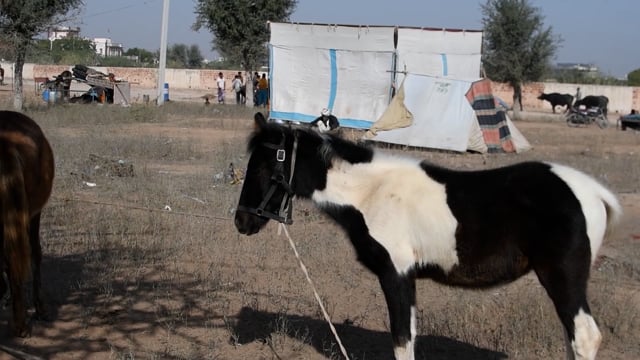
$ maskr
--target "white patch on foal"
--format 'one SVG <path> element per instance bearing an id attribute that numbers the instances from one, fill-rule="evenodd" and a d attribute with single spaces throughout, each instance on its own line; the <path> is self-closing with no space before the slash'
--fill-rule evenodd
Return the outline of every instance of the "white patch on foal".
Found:
<path id="1" fill-rule="evenodd" d="M 415 360 L 414 353 L 415 340 L 417 331 L 416 320 L 416 310 L 415 306 L 411 306 L 410 332 L 411 339 L 406 343 L 402 346 L 394 348 L 394 354 L 396 360 Z"/>
<path id="2" fill-rule="evenodd" d="M 321 206 L 331 204 L 352 206 L 362 213 L 370 234 L 375 239 L 387 250 L 398 273 L 405 273 L 418 264 L 431 264 L 439 266 L 447 273 L 458 261 L 455 234 L 457 222 L 447 204 L 445 187 L 427 176 L 417 160 L 375 153 L 372 162 L 352 164 L 342 160 L 335 160 L 328 171 L 326 189 L 312 193 L 312 200 Z"/>
<path id="3" fill-rule="evenodd" d="M 581 309 L 574 318 L 574 323 L 575 331 L 574 340 L 570 343 L 576 360 L 591 360 L 595 359 L 602 337 L 593 317 Z"/>

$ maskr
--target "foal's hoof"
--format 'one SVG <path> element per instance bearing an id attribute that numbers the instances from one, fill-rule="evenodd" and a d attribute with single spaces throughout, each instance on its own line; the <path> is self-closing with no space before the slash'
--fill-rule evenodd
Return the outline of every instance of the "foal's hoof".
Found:
<path id="1" fill-rule="evenodd" d="M 29 328 L 25 325 L 23 326 L 16 326 L 14 327 L 12 333 L 15 335 L 13 336 L 24 338 L 28 337 L 30 334 Z"/>
<path id="2" fill-rule="evenodd" d="M 33 316 L 34 321 L 35 320 L 46 321 L 50 321 L 50 315 L 47 307 L 42 299 L 37 299 L 34 304 L 35 308 L 35 312 Z"/>
<path id="3" fill-rule="evenodd" d="M 36 310 L 32 318 L 35 320 L 44 321 L 50 321 L 50 314 L 45 310 Z"/>

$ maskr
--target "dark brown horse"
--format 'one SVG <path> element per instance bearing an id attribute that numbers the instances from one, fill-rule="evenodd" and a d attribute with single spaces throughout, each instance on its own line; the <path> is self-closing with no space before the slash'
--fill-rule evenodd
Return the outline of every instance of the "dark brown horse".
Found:
<path id="1" fill-rule="evenodd" d="M 23 337 L 28 335 L 27 314 L 24 296 L 24 285 L 32 275 L 33 285 L 33 300 L 36 318 L 45 318 L 46 314 L 40 291 L 41 281 L 40 268 L 42 256 L 39 233 L 41 211 L 50 196 L 54 174 L 54 162 L 52 150 L 40 127 L 30 118 L 20 113 L 9 111 L 0 111 L 0 223 L 2 227 L 0 234 L 0 270 L 6 270 L 11 294 L 13 315 L 12 334 Z M 7 285 L 0 276 L 0 298 L 6 293 Z"/>

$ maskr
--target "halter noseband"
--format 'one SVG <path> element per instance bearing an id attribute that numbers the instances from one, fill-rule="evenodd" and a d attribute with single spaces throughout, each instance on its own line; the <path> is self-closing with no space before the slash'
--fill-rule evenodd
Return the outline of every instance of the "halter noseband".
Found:
<path id="1" fill-rule="evenodd" d="M 292 159 L 290 169 L 290 175 L 288 180 L 286 179 L 284 165 L 286 159 L 285 140 L 286 138 L 284 132 L 281 142 L 277 145 L 263 142 L 262 146 L 276 150 L 276 163 L 274 171 L 270 179 L 271 186 L 265 195 L 260 205 L 256 208 L 247 207 L 242 205 L 238 206 L 237 210 L 247 212 L 255 215 L 272 219 L 289 225 L 293 223 L 292 216 L 292 199 L 294 195 L 294 191 L 291 187 L 291 183 L 294 175 L 298 141 L 297 133 L 294 131 L 294 141 L 292 153 Z M 278 188 L 281 188 L 285 192 L 279 209 L 277 213 L 265 210 L 266 206 L 269 202 Z"/>

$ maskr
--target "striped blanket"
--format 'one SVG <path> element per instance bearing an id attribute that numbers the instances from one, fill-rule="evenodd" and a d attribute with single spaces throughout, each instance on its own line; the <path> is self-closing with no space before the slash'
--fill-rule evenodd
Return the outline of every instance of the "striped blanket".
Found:
<path id="1" fill-rule="evenodd" d="M 483 79 L 473 83 L 466 95 L 467 99 L 470 103 L 475 112 L 489 153 L 510 152 L 515 152 L 515 148 L 508 125 L 505 111 L 498 106 L 496 98 L 493 96 L 490 79 Z"/>

